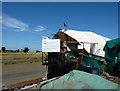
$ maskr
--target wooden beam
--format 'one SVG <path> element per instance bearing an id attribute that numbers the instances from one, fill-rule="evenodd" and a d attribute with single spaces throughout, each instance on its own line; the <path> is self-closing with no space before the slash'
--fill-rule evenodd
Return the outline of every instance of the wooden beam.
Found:
<path id="1" fill-rule="evenodd" d="M 86 42 L 80 42 L 78 43 L 89 44 L 98 44 L 98 43 Z"/>
<path id="2" fill-rule="evenodd" d="M 68 43 L 79 43 L 76 41 L 65 41 Z"/>

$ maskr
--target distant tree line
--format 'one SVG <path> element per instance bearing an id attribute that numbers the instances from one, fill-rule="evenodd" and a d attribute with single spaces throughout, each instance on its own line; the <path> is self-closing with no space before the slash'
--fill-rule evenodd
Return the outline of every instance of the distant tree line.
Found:
<path id="1" fill-rule="evenodd" d="M 3 46 L 1 49 L 2 52 L 5 52 L 6 50 L 5 46 L 4 48 Z"/>
<path id="2" fill-rule="evenodd" d="M 6 47 L 1 47 L 1 51 L 2 53 L 11 52 L 22 52 L 26 53 L 29 52 L 30 49 L 27 47 L 23 48 L 25 49 L 18 50 L 20 49 L 14 50 L 6 50 Z"/>
<path id="3" fill-rule="evenodd" d="M 6 47 L 1 47 L 1 48 L 0 52 L 4 53 L 13 52 L 22 52 L 26 53 L 29 52 L 30 49 L 27 47 L 26 47 L 23 49 L 10 50 L 6 50 Z M 42 51 L 36 50 L 36 53 L 38 53 Z"/>
<path id="4" fill-rule="evenodd" d="M 42 51 L 36 50 L 36 53 L 38 53 Z"/>

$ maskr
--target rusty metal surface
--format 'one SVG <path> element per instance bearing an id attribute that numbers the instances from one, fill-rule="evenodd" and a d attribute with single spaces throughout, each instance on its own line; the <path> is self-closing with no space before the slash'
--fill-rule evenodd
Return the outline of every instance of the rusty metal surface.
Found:
<path id="1" fill-rule="evenodd" d="M 6 89 L 1 90 L 3 91 L 12 90 L 14 89 L 18 89 L 25 86 L 34 84 L 35 83 L 44 81 L 44 79 L 42 78 L 38 78 L 30 80 L 17 83 L 8 85 L 7 84 Z"/>

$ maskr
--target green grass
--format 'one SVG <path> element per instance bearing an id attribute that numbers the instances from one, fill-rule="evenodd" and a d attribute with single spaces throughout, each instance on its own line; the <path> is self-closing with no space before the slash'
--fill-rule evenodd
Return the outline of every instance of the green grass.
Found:
<path id="1" fill-rule="evenodd" d="M 42 53 L 35 53 L 33 52 L 29 53 L 31 52 L 27 53 L 23 53 L 19 52 L 21 53 L 2 53 L 2 63 L 5 64 L 14 64 L 26 62 L 32 62 L 30 63 L 35 62 L 41 62 L 42 60 Z"/>

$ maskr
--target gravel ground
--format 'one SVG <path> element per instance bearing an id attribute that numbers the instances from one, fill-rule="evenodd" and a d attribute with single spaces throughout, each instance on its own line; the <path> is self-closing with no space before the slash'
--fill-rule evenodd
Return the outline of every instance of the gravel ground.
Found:
<path id="1" fill-rule="evenodd" d="M 2 76 L 12 75 L 16 74 L 14 75 L 19 74 L 23 74 L 23 76 L 19 76 L 11 78 L 8 78 L 2 79 L 2 83 L 7 85 L 19 82 L 30 80 L 37 78 L 44 77 L 45 76 L 45 72 L 39 73 L 28 75 L 24 75 L 24 73 L 28 73 L 37 71 L 46 70 L 45 66 L 42 66 L 40 62 L 35 62 L 31 63 L 22 63 L 16 64 L 6 65 L 2 65 Z"/>
<path id="2" fill-rule="evenodd" d="M 21 74 L 33 72 L 37 71 L 46 70 L 46 67 L 41 65 L 41 63 L 39 62 L 35 62 L 31 63 L 22 63 L 16 64 L 6 65 L 2 65 L 2 75 L 4 76 L 17 74 Z M 2 79 L 2 83 L 7 85 L 12 84 L 19 82 L 30 80 L 43 77 L 45 76 L 45 72 L 41 73 L 39 73 L 30 75 L 26 75 L 20 76 L 13 78 L 15 77 L 11 78 L 8 78 Z M 120 78 L 118 77 L 109 76 L 107 77 L 108 76 L 103 76 L 103 78 L 107 79 L 115 83 L 120 84 Z"/>

